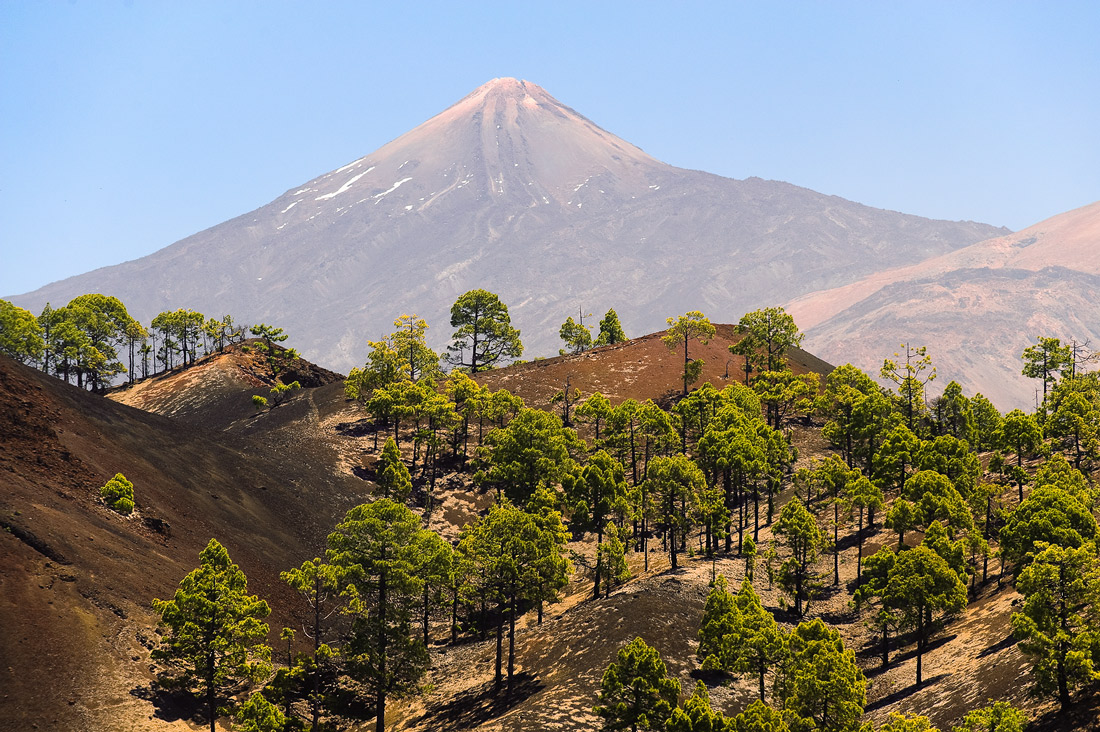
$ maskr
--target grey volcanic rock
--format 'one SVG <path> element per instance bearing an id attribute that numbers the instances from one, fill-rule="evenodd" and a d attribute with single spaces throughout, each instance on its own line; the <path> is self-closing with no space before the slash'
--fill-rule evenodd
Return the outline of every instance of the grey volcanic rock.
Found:
<path id="1" fill-rule="evenodd" d="M 808 335 L 802 346 L 833 363 L 849 362 L 876 375 L 883 359 L 893 353 L 901 342 L 927 346 L 939 373 L 933 394 L 954 379 L 969 393 L 981 392 L 1002 409 L 1034 409 L 1037 381 L 1022 376 L 1021 353 L 1040 336 L 1090 342 L 1093 349 L 1100 347 L 1100 206 L 1100 201 L 1059 215 L 1011 235 L 994 238 L 915 265 L 879 272 L 852 284 L 803 296 L 786 306 Z"/>
<path id="2" fill-rule="evenodd" d="M 449 340 L 449 308 L 459 294 L 478 286 L 496 292 L 509 307 L 530 357 L 557 353 L 559 324 L 579 309 L 599 315 L 614 306 L 629 336 L 661 329 L 666 317 L 701 308 L 714 321 L 735 321 L 746 311 L 851 282 L 884 269 L 914 263 L 1006 232 L 981 223 L 936 221 L 875 209 L 784 183 L 753 178 L 741 181 L 668 166 L 602 129 L 530 82 L 499 78 L 484 85 L 442 113 L 372 153 L 292 189 L 266 206 L 194 235 L 146 257 L 55 283 L 12 300 L 37 312 L 48 300 L 56 306 L 86 291 L 120 296 L 133 314 L 146 322 L 160 310 L 189 307 L 211 315 L 231 314 L 240 322 L 266 322 L 284 327 L 296 347 L 310 359 L 342 372 L 365 359 L 366 341 L 391 331 L 396 316 L 415 312 L 429 321 L 431 342 L 438 346 Z"/>

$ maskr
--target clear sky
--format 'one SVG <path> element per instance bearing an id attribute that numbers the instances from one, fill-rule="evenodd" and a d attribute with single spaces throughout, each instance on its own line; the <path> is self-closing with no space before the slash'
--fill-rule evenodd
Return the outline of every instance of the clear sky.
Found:
<path id="1" fill-rule="evenodd" d="M 514 76 L 532 81 L 598 124 L 669 164 L 740 178 L 752 176 L 782 180 L 878 207 L 937 218 L 974 220 L 1018 229 L 1100 198 L 1100 2 L 574 2 L 532 3 L 77 0 L 59 1 L 4 0 L 0 10 L 0 296 L 21 293 L 64 277 L 143 256 L 182 238 L 265 204 L 287 190 L 375 150 L 495 77 Z"/>

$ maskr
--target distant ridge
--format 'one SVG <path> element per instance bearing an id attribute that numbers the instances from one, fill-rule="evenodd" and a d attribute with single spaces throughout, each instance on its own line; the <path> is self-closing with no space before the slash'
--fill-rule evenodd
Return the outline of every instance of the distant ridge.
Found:
<path id="1" fill-rule="evenodd" d="M 1004 411 L 1014 408 L 1034 410 L 1037 381 L 1022 376 L 1021 353 L 1040 336 L 1091 343 L 1091 350 L 1100 349 L 1100 201 L 1044 220 L 1017 233 L 994 238 L 914 265 L 879 272 L 848 285 L 803 296 L 788 304 L 788 309 L 807 332 L 806 347 L 826 358 L 848 361 L 874 373 L 902 340 L 926 346 L 940 372 L 936 392 L 954 378 L 970 394 L 980 391 Z"/>
<path id="2" fill-rule="evenodd" d="M 342 373 L 366 358 L 365 341 L 391 331 L 393 318 L 413 311 L 430 322 L 429 340 L 438 346 L 449 338 L 449 308 L 458 295 L 477 286 L 495 291 L 507 305 L 527 347 L 525 358 L 557 353 L 559 324 L 579 309 L 599 315 L 614 306 L 629 334 L 658 330 L 667 316 L 701 308 L 714 321 L 736 321 L 744 312 L 949 252 L 1006 231 L 974 222 L 941 222 L 872 208 L 784 183 L 759 179 L 735 180 L 666 165 L 596 125 L 531 82 L 505 78 L 491 80 L 438 115 L 369 154 L 294 188 L 265 206 L 194 235 L 143 258 L 64 280 L 12 299 L 37 312 L 48 301 L 56 306 L 85 291 L 115 294 L 145 323 L 160 310 L 189 307 L 214 316 L 230 312 L 238 322 L 269 322 L 282 326 L 305 357 Z"/>

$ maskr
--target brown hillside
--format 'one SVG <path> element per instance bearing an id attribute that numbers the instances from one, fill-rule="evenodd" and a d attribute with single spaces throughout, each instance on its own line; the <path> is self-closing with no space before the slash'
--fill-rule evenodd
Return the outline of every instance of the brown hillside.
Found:
<path id="1" fill-rule="evenodd" d="M 285 455 L 260 443 L 221 434 L 215 441 L 199 429 L 90 394 L 0 356 L 0 527 L 0 688 L 0 728 L 75 730 L 143 729 L 151 714 L 148 729 L 166 729 L 176 713 L 158 709 L 140 698 L 148 688 L 153 597 L 170 597 L 181 578 L 198 564 L 198 553 L 211 537 L 218 537 L 249 576 L 251 588 L 271 603 L 275 638 L 294 601 L 277 574 L 314 554 L 339 515 L 362 499 L 365 483 L 348 473 L 340 473 L 323 443 Z M 114 514 L 98 500 L 98 489 L 118 471 L 134 482 L 137 510 L 131 519 Z"/>
<path id="2" fill-rule="evenodd" d="M 250 401 L 251 394 L 266 395 L 275 383 L 287 384 L 296 381 L 304 388 L 318 387 L 344 380 L 343 376 L 322 368 L 299 357 L 287 361 L 278 375 L 274 373 L 264 353 L 257 349 L 255 338 L 239 344 L 229 345 L 223 350 L 204 357 L 191 366 L 174 369 L 113 390 L 107 395 L 113 400 L 140 409 L 208 428 L 225 428 L 234 423 L 254 417 L 256 412 Z M 286 350 L 275 344 L 274 349 L 281 353 Z"/>
<path id="3" fill-rule="evenodd" d="M 667 331 L 661 331 L 613 345 L 592 349 L 580 354 L 562 356 L 515 365 L 478 374 L 478 381 L 493 389 L 505 388 L 523 398 L 528 406 L 548 409 L 553 395 L 564 388 L 566 379 L 585 396 L 599 391 L 614 404 L 633 398 L 639 401 L 650 399 L 667 407 L 670 398 L 682 393 L 683 351 L 671 352 L 661 339 Z M 718 388 L 744 378 L 744 359 L 729 352 L 728 347 L 741 339 L 734 324 L 717 324 L 715 337 L 704 346 L 693 340 L 689 346 L 689 357 L 703 359 L 705 363 L 701 377 L 696 386 L 708 381 Z M 795 373 L 817 372 L 824 378 L 834 367 L 800 348 L 792 348 L 788 353 L 789 364 Z"/>
<path id="4" fill-rule="evenodd" d="M 366 416 L 344 399 L 339 381 L 300 392 L 275 411 L 232 416 L 249 391 L 247 384 L 207 390 L 201 410 L 187 411 L 192 390 L 240 366 L 231 354 L 161 380 L 162 397 L 149 403 L 181 415 L 174 420 L 116 404 L 0 358 L 0 518 L 6 531 L 0 534 L 0 648 L 5 658 L 0 718 L 24 727 L 100 730 L 194 729 L 179 710 L 150 698 L 151 597 L 168 597 L 211 535 L 222 540 L 250 577 L 250 587 L 272 604 L 271 628 L 295 624 L 288 610 L 296 605 L 276 574 L 314 555 L 343 510 L 367 497 L 375 436 Z M 651 542 L 650 572 L 643 572 L 641 555 L 629 555 L 636 578 L 601 600 L 590 601 L 593 536 L 577 534 L 571 544 L 579 569 L 561 604 L 550 606 L 541 626 L 528 614 L 517 629 L 518 678 L 511 694 L 491 694 L 493 639 L 446 644 L 442 618 L 432 629 L 432 666 L 425 695 L 391 704 L 387 725 L 394 730 L 589 730 L 599 723 L 591 713 L 601 676 L 618 647 L 638 634 L 660 650 L 688 696 L 698 676 L 695 640 L 711 575 L 710 561 L 684 555 L 682 569 L 671 573 L 658 539 Z M 927 684 L 914 688 L 915 660 L 911 638 L 893 646 L 891 670 L 878 672 L 877 637 L 848 606 L 856 552 L 849 524 L 841 527 L 840 585 L 811 606 L 809 617 L 821 617 L 839 629 L 869 678 L 867 720 L 882 722 L 892 710 L 924 714 L 946 730 L 968 710 L 991 699 L 1008 699 L 1039 717 L 1052 704 L 1028 699 L 1029 667 L 1010 636 L 1009 618 L 1019 597 L 1008 584 L 999 589 L 995 578 L 979 589 L 976 600 L 934 640 L 924 660 Z M 654 335 L 582 354 L 515 366 L 484 374 L 484 382 L 513 389 L 534 406 L 545 402 L 569 374 L 580 389 L 604 391 L 612 400 L 658 398 L 677 391 L 680 363 Z M 492 500 L 453 471 L 440 479 L 430 526 L 450 538 Z M 132 520 L 119 517 L 97 502 L 98 487 L 117 470 L 134 480 L 139 513 Z M 754 681 L 706 678 L 715 707 L 734 714 L 754 698 Z M 691 352 L 709 361 L 702 379 L 721 385 L 734 326 L 723 325 L 709 346 Z M 801 467 L 829 452 L 817 428 L 791 427 Z M 794 622 L 760 569 L 755 588 L 782 623 Z M 715 566 L 736 586 L 745 570 L 742 558 L 722 557 Z M 864 556 L 897 537 L 879 523 L 869 534 Z M 801 352 L 791 354 L 796 370 L 827 371 L 829 365 Z M 1093 723 L 1094 711 L 1084 708 L 1072 724 L 1084 729 Z M 1065 729 L 1066 719 L 1047 715 L 1045 729 Z M 771 529 L 762 516 L 761 547 L 771 539 Z M 190 423 L 201 412 L 216 431 Z M 786 483 L 777 507 L 792 494 Z"/>

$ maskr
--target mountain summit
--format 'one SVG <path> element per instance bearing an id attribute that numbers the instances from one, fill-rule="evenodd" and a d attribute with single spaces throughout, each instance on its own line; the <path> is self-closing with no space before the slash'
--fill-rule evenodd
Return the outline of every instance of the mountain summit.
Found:
<path id="1" fill-rule="evenodd" d="M 462 292 L 479 287 L 494 291 L 509 305 L 530 357 L 557 352 L 559 324 L 579 309 L 599 315 L 614 306 L 629 335 L 659 329 L 667 316 L 701 308 L 715 321 L 736 321 L 744 312 L 818 290 L 843 285 L 884 269 L 914 263 L 1007 232 L 973 222 L 944 222 L 875 209 L 784 183 L 759 179 L 735 180 L 666 165 L 603 129 L 529 82 L 506 78 L 488 82 L 440 114 L 370 154 L 294 188 L 267 205 L 178 242 L 144 258 L 64 280 L 12 300 L 35 311 L 89 291 L 115 294 L 145 323 L 160 310 L 188 307 L 210 314 L 230 313 L 240 322 L 268 321 L 284 328 L 299 351 L 328 367 L 344 371 L 365 359 L 367 341 L 390 331 L 395 316 L 415 312 L 430 322 L 429 339 L 438 346 L 448 339 L 449 307 Z"/>

